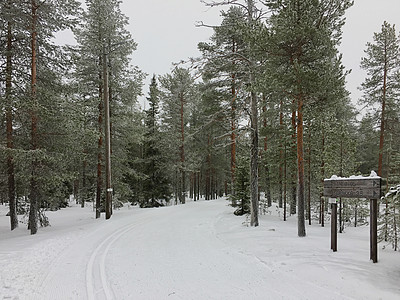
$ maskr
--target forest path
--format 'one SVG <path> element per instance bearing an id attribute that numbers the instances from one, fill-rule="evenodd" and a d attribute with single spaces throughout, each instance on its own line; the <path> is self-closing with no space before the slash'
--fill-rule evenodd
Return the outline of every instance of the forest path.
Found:
<path id="1" fill-rule="evenodd" d="M 270 211 L 269 216 L 262 217 L 261 225 L 256 228 L 247 227 L 244 217 L 236 217 L 225 199 L 211 201 L 190 202 L 186 204 L 155 209 L 125 208 L 115 212 L 110 220 L 94 220 L 92 209 L 74 207 L 50 214 L 53 227 L 41 229 L 35 237 L 27 235 L 26 229 L 21 228 L 15 233 L 2 235 L 0 241 L 0 300 L 11 299 L 63 299 L 119 299 L 149 300 L 178 299 L 193 300 L 214 299 L 219 300 L 264 299 L 399 299 L 400 291 L 397 285 L 399 258 L 396 252 L 381 253 L 379 264 L 371 264 L 368 259 L 368 228 L 357 228 L 341 236 L 340 251 L 333 254 L 329 249 L 329 228 L 322 228 L 318 225 L 308 226 L 308 238 L 297 238 L 296 218 L 290 218 L 288 222 L 282 222 L 278 212 Z"/>
<path id="2" fill-rule="evenodd" d="M 157 209 L 137 209 L 117 211 L 110 220 L 92 220 L 79 224 L 69 224 L 66 228 L 47 233 L 45 228 L 37 237 L 29 237 L 33 244 L 24 246 L 9 259 L 15 261 L 10 265 L 10 274 L 27 274 L 22 283 L 19 275 L 9 280 L 9 295 L 0 299 L 160 299 L 267 299 L 281 299 L 285 288 L 285 278 L 255 257 L 232 247 L 220 239 L 216 224 L 226 215 L 232 216 L 232 208 L 227 206 L 227 201 L 222 199 L 214 201 L 189 202 L 185 205 L 174 206 Z M 294 299 L 305 298 L 304 292 L 294 286 L 287 295 Z M 21 239 L 25 242 L 27 237 Z"/>

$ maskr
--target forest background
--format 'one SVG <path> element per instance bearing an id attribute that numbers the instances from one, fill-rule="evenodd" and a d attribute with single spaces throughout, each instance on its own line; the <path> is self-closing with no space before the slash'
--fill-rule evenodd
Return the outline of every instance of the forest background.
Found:
<path id="1" fill-rule="evenodd" d="M 382 23 L 374 30 L 362 56 L 349 58 L 365 70 L 359 102 L 353 103 L 345 81 L 352 76 L 344 62 L 347 52 L 341 42 L 345 13 L 363 5 L 359 0 L 352 8 L 352 1 L 205 1 L 202 7 L 221 11 L 221 25 L 208 27 L 207 20 L 197 26 L 208 28 L 209 38 L 197 41 L 200 56 L 178 58 L 172 71 L 153 76 L 147 91 L 142 90 L 146 74 L 138 67 L 133 66 L 137 45 L 128 29 L 129 23 L 123 9 L 126 4 L 118 1 L 87 1 L 83 10 L 77 1 L 6 1 L 1 1 L 0 28 L 1 48 L 0 93 L 1 105 L 0 200 L 10 204 L 11 229 L 18 226 L 17 213 L 29 212 L 29 229 L 36 234 L 38 224 L 46 225 L 45 210 L 63 208 L 70 193 L 84 206 L 86 201 L 95 201 L 97 218 L 104 209 L 110 217 L 113 207 L 107 207 L 107 197 L 112 194 L 114 206 L 126 200 L 144 207 L 185 202 L 187 198 L 208 200 L 229 194 L 233 206 L 239 206 L 238 213 L 251 213 L 251 225 L 258 226 L 258 213 L 264 213 L 274 200 L 284 210 L 284 218 L 297 214 L 299 222 L 299 236 L 306 235 L 304 223 L 315 221 L 324 226 L 329 208 L 322 192 L 323 179 L 334 175 L 369 174 L 372 169 L 386 179 L 388 196 L 382 202 L 381 238 L 391 242 L 397 250 L 399 217 L 397 191 L 388 189 L 398 185 L 400 164 L 398 103 L 399 75 L 399 33 L 391 23 Z M 368 211 L 363 199 L 341 200 L 339 207 L 340 228 L 367 222 Z M 181 42 L 161 41 L 150 45 L 157 51 L 152 58 L 164 57 L 164 44 L 172 43 L 179 50 Z M 77 44 L 61 46 L 56 41 L 68 30 L 73 32 Z M 110 135 L 111 167 L 106 165 L 107 131 Z M 142 109 L 137 100 L 144 94 L 147 108 Z M 112 193 L 109 187 L 107 167 L 111 169 Z M 369 107 L 359 115 L 360 108 Z M 111 106 L 107 114 L 107 100 Z"/>

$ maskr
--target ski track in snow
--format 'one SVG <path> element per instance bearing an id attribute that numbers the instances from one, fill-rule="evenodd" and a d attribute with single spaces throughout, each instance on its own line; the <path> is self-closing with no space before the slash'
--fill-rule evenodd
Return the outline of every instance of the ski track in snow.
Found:
<path id="1" fill-rule="evenodd" d="M 110 300 L 115 299 L 114 290 L 109 286 L 108 281 L 106 269 L 106 258 L 111 248 L 117 240 L 121 238 L 122 236 L 135 228 L 139 222 L 146 220 L 146 217 L 141 217 L 134 222 L 122 227 L 115 231 L 111 234 L 99 244 L 90 257 L 89 261 L 86 268 L 86 287 L 88 299 L 89 300 L 105 299 Z M 95 279 L 99 277 L 101 279 Z"/>

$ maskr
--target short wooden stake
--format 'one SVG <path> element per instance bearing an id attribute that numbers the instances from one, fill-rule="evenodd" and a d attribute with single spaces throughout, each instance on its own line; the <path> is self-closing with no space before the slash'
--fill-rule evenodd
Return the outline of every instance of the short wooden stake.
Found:
<path id="1" fill-rule="evenodd" d="M 370 202 L 370 259 L 374 262 L 372 263 L 377 263 L 378 261 L 378 256 L 377 237 L 377 223 L 378 207 L 377 203 L 379 201 L 376 199 L 371 199 Z"/>
<path id="2" fill-rule="evenodd" d="M 337 250 L 337 203 L 332 203 L 331 206 L 332 211 L 331 216 L 331 248 L 335 253 Z"/>

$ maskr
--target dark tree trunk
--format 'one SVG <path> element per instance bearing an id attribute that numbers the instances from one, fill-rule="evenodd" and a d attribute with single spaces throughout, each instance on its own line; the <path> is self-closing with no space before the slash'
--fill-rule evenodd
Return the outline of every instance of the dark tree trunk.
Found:
<path id="1" fill-rule="evenodd" d="M 31 98 L 32 102 L 31 115 L 31 147 L 33 154 L 38 148 L 38 115 L 37 108 L 38 110 L 37 95 L 37 22 L 38 18 L 37 11 L 38 7 L 36 1 L 32 0 L 31 3 Z M 34 157 L 32 160 L 32 164 L 30 186 L 30 202 L 29 225 L 30 230 L 32 235 L 37 233 L 38 225 L 39 191 L 37 178 L 39 175 L 39 164 L 38 159 Z"/>
<path id="2" fill-rule="evenodd" d="M 258 213 L 259 208 L 258 201 L 258 120 L 257 97 L 255 92 L 251 92 L 251 169 L 250 173 L 251 193 L 251 226 L 259 226 Z M 251 81 L 254 82 L 254 79 Z"/>
<path id="3" fill-rule="evenodd" d="M 323 195 L 323 187 L 325 175 L 325 159 L 324 155 L 325 151 L 325 132 L 323 128 L 322 136 L 321 155 L 322 155 L 321 160 L 321 181 L 320 204 L 320 223 L 322 227 L 324 227 L 325 215 L 325 201 Z"/>
<path id="4" fill-rule="evenodd" d="M 233 196 L 235 192 L 234 189 L 235 178 L 236 162 L 236 75 L 232 73 L 231 96 L 232 94 L 231 113 L 231 166 L 230 164 L 231 172 L 231 193 Z M 234 39 L 233 42 L 232 53 L 236 53 L 236 44 Z M 235 63 L 233 60 L 233 64 Z M 235 203 L 232 204 L 236 205 Z"/>
<path id="5" fill-rule="evenodd" d="M 102 66 L 103 68 L 103 90 L 104 112 L 105 120 L 104 124 L 105 138 L 105 168 L 106 182 L 105 215 L 105 219 L 110 219 L 112 214 L 112 197 L 111 174 L 111 139 L 110 116 L 110 99 L 109 80 L 108 59 L 105 48 L 103 48 Z"/>
<path id="6" fill-rule="evenodd" d="M 296 158 L 298 154 L 297 155 L 297 151 L 298 145 L 297 147 L 296 132 L 297 128 L 296 121 L 296 109 L 295 107 L 296 103 L 294 99 L 293 101 L 292 116 L 291 120 L 292 122 L 292 148 L 294 161 L 292 171 L 292 180 L 291 193 L 290 210 L 290 214 L 292 215 L 296 214 L 296 208 L 297 186 L 298 176 L 296 170 L 297 160 Z"/>
<path id="7" fill-rule="evenodd" d="M 378 173 L 377 175 L 381 177 L 384 175 L 382 173 L 383 169 L 383 149 L 384 145 L 385 127 L 385 116 L 386 104 L 387 82 L 388 65 L 387 56 L 387 46 L 385 43 L 385 47 L 384 52 L 385 58 L 383 80 L 384 80 L 383 84 L 382 93 L 383 91 L 382 100 L 381 110 L 380 137 L 379 149 L 378 166 Z"/>
<path id="8" fill-rule="evenodd" d="M 287 178 L 287 168 L 286 151 L 286 145 L 285 143 L 284 152 L 284 167 L 283 172 L 284 170 L 283 177 L 284 182 L 283 185 L 283 198 L 284 216 L 284 221 L 288 220 L 287 219 Z"/>
<path id="9" fill-rule="evenodd" d="M 102 99 L 103 89 L 101 83 L 99 86 L 99 99 L 100 99 L 98 107 L 99 111 L 98 122 L 98 126 L 99 136 L 98 140 L 97 159 L 97 170 L 96 193 L 96 218 L 100 218 L 101 212 L 101 196 L 103 183 L 102 172 L 102 165 L 103 157 L 102 159 L 103 139 L 103 103 Z M 99 81 L 102 82 L 102 76 L 99 72 Z M 101 57 L 100 60 L 101 62 Z"/>
<path id="10" fill-rule="evenodd" d="M 183 204 L 185 203 L 186 186 L 185 183 L 185 151 L 184 144 L 185 140 L 184 119 L 184 97 L 182 93 L 180 96 L 180 117 L 181 135 L 180 156 L 180 160 L 181 164 L 180 169 L 181 176 L 180 181 L 181 186 L 180 189 L 181 189 L 179 197 L 180 203 Z"/>
<path id="11" fill-rule="evenodd" d="M 283 121 L 283 102 L 281 99 L 280 104 L 280 118 L 279 116 L 280 122 L 281 138 L 280 151 L 279 158 L 280 156 L 279 165 L 279 208 L 283 208 L 283 181 L 285 177 L 283 175 L 283 164 L 286 164 L 284 155 L 284 142 L 285 144 L 283 130 L 284 126 Z"/>
<path id="12" fill-rule="evenodd" d="M 298 236 L 302 237 L 306 236 L 305 222 L 305 218 L 304 213 L 305 215 L 304 182 L 304 159 L 303 136 L 303 104 L 304 104 L 302 95 L 299 96 L 298 103 L 298 112 L 297 135 L 297 140 L 298 174 Z"/>
<path id="13" fill-rule="evenodd" d="M 268 138 L 267 133 L 264 138 L 264 152 L 265 170 L 264 168 L 265 174 L 265 194 L 267 201 L 268 208 L 272 206 L 271 192 L 270 173 L 269 169 L 267 152 L 268 150 Z M 266 98 L 264 95 L 264 101 L 265 105 L 263 107 L 264 116 L 263 121 L 263 126 L 266 133 L 267 127 L 267 120 L 265 115 L 266 111 Z"/>
<path id="14" fill-rule="evenodd" d="M 10 221 L 11 231 L 18 227 L 18 221 L 16 203 L 15 183 L 14 166 L 14 159 L 12 151 L 14 147 L 13 144 L 13 103 L 11 95 L 12 89 L 12 25 L 11 21 L 8 21 L 7 28 L 7 41 L 6 64 L 6 89 L 5 93 L 6 103 L 6 120 L 7 142 L 7 149 L 9 150 L 7 156 L 8 189 L 8 195 L 10 214 Z"/>
<path id="15" fill-rule="evenodd" d="M 344 229 L 344 226 L 342 218 L 343 207 L 342 198 L 340 198 L 339 201 L 339 233 L 342 233 Z M 343 167 L 344 169 L 343 162 L 343 139 L 344 137 L 342 133 L 342 136 L 340 150 L 340 177 L 343 177 Z"/>
<path id="16" fill-rule="evenodd" d="M 84 156 L 82 168 L 82 185 L 81 202 L 81 208 L 83 208 L 85 207 L 85 203 L 87 196 L 86 178 L 87 161 L 86 158 L 87 151 L 85 149 L 84 152 Z"/>
<path id="17" fill-rule="evenodd" d="M 259 225 L 259 220 L 258 216 L 259 212 L 259 206 L 258 197 L 259 193 L 258 182 L 258 146 L 259 142 L 258 129 L 258 105 L 257 96 L 253 89 L 255 84 L 255 67 L 252 56 L 253 56 L 251 47 L 251 44 L 248 44 L 249 64 L 249 68 L 250 72 L 249 76 L 251 92 L 250 93 L 250 102 L 251 110 L 250 114 L 251 128 L 251 149 L 250 172 L 250 187 L 251 216 L 250 225 L 255 227 Z M 253 28 L 254 18 L 253 14 L 254 12 L 254 0 L 247 0 L 248 18 L 248 25 Z"/>
<path id="18" fill-rule="evenodd" d="M 308 170 L 307 168 L 308 175 L 307 188 L 308 186 L 307 203 L 307 212 L 308 222 L 310 226 L 312 224 L 311 215 L 311 132 L 309 132 L 308 135 L 308 151 L 307 149 L 308 155 Z"/>

